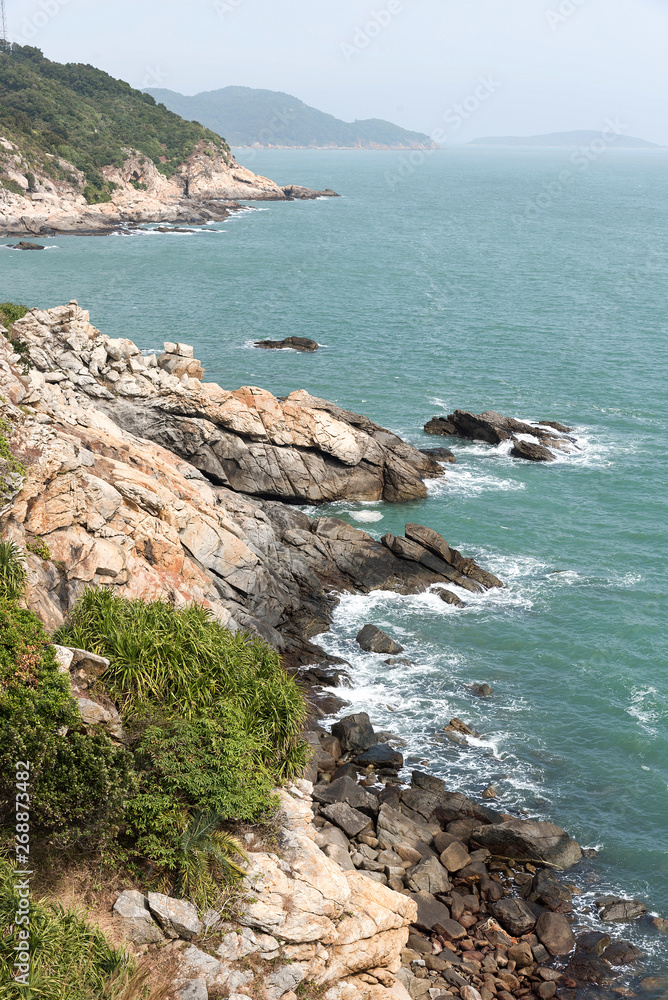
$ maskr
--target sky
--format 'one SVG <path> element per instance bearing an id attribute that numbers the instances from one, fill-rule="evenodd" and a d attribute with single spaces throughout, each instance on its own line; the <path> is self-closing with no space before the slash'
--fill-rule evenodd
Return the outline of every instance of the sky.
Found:
<path id="1" fill-rule="evenodd" d="M 668 0 L 376 0 L 159 0 L 6 0 L 10 40 L 40 47 L 46 56 L 57 61 L 90 63 L 139 88 L 162 87 L 186 94 L 238 85 L 285 91 L 344 120 L 377 117 L 432 135 L 440 128 L 444 143 L 462 143 L 481 136 L 534 134 L 575 129 L 603 129 L 611 121 L 622 132 L 668 146 L 666 38 L 668 34 Z"/>

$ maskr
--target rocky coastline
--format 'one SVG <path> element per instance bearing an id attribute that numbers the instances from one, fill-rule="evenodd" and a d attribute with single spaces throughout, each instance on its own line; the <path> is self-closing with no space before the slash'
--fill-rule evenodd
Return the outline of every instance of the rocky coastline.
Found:
<path id="1" fill-rule="evenodd" d="M 33 164 L 29 183 L 22 151 L 8 139 L 0 139 L 5 156 L 4 172 L 12 188 L 0 187 L 0 237 L 45 237 L 67 235 L 109 235 L 113 233 L 131 233 L 136 226 L 159 223 L 171 226 L 201 225 L 226 219 L 242 202 L 307 200 L 337 196 L 333 190 L 316 191 L 297 185 L 282 186 L 243 167 L 226 151 L 213 151 L 202 141 L 177 172 L 168 179 L 149 158 L 130 150 L 122 166 L 102 167 L 101 174 L 113 192 L 107 202 L 90 205 L 82 193 L 86 178 L 75 166 L 60 159 L 57 166 L 72 180 L 57 180 Z"/>
<path id="2" fill-rule="evenodd" d="M 322 725 L 346 704 L 331 693 L 346 668 L 313 642 L 329 627 L 338 594 L 388 590 L 409 595 L 431 589 L 451 604 L 463 603 L 451 585 L 472 594 L 504 584 L 426 525 L 406 524 L 403 536 L 387 534 L 380 541 L 334 517 L 311 517 L 293 506 L 342 499 L 401 501 L 425 497 L 425 480 L 446 475 L 442 464 L 366 418 L 299 390 L 280 400 L 256 386 L 230 391 L 202 381 L 204 369 L 188 345 L 167 341 L 162 354 L 145 354 L 130 340 L 107 337 L 92 325 L 76 301 L 48 310 L 32 310 L 0 334 L 0 417 L 23 472 L 0 456 L 0 530 L 27 548 L 28 606 L 54 631 L 88 585 L 107 586 L 123 596 L 167 599 L 177 608 L 197 600 L 232 630 L 247 629 L 269 640 L 304 681 L 312 707 L 305 738 L 314 752 L 305 778 L 281 791 L 276 847 L 255 844 L 250 832 L 248 896 L 232 923 L 217 913 L 200 914 L 187 902 L 123 887 L 114 903 L 114 927 L 139 953 L 173 962 L 175 993 L 182 1000 L 253 997 L 271 1000 L 316 996 L 331 1000 L 495 1000 L 579 1000 L 589 995 L 656 995 L 656 982 L 642 982 L 637 948 L 609 930 L 632 919 L 651 920 L 638 900 L 600 899 L 600 931 L 587 931 L 573 905 L 579 891 L 571 869 L 584 862 L 582 849 L 555 825 L 511 816 L 470 799 L 420 770 L 401 781 L 404 760 L 393 734 L 377 733 L 363 712 Z M 85 681 L 92 654 L 63 648 L 58 652 L 91 724 L 119 725 L 112 706 L 92 701 Z M 369 623 L 360 622 L 359 646 L 392 656 L 402 653 L 400 645 Z M 452 719 L 450 727 L 466 736 L 465 724 Z M 665 922 L 654 920 L 656 934 L 666 930 Z"/>

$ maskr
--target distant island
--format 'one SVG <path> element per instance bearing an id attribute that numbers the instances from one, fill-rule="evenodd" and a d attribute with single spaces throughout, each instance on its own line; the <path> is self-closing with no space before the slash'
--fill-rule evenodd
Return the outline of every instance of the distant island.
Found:
<path id="1" fill-rule="evenodd" d="M 145 91 L 169 110 L 188 120 L 196 121 L 220 134 L 224 134 L 230 145 L 238 147 L 412 149 L 438 148 L 426 134 L 406 130 L 389 122 L 378 119 L 361 120 L 349 123 L 309 106 L 294 96 L 285 93 L 239 86 L 229 86 L 222 89 L 186 96 L 166 89 L 150 88 Z"/>
<path id="2" fill-rule="evenodd" d="M 580 130 L 574 131 L 544 134 L 525 137 L 511 136 L 479 138 L 471 141 L 469 145 L 500 146 L 553 147 L 577 147 L 589 144 L 593 141 L 602 138 L 603 132 L 593 130 Z M 612 135 L 608 132 L 605 133 L 606 144 L 620 148 L 651 148 L 655 149 L 664 148 L 656 144 L 635 137 L 624 135 Z"/>

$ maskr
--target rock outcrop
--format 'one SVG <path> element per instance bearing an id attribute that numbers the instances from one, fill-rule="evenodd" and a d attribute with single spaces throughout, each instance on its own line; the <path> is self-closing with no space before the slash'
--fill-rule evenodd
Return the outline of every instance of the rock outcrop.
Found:
<path id="1" fill-rule="evenodd" d="M 574 439 L 570 434 L 571 428 L 557 422 L 547 421 L 529 423 L 504 416 L 494 411 L 476 414 L 461 410 L 456 410 L 446 417 L 434 417 L 424 427 L 425 432 L 432 435 L 459 437 L 495 445 L 508 441 L 512 442 L 511 456 L 532 461 L 554 461 L 554 451 L 570 453 L 578 450 Z"/>
<path id="2" fill-rule="evenodd" d="M 273 340 L 269 339 L 255 342 L 255 347 L 262 349 L 272 349 L 276 350 L 289 349 L 304 353 L 312 353 L 318 350 L 320 345 L 316 341 L 309 338 L 291 336 L 280 340 Z"/>
<path id="3" fill-rule="evenodd" d="M 225 390 L 199 382 L 201 367 L 187 344 L 167 343 L 164 355 L 144 355 L 130 340 L 109 338 L 91 326 L 87 313 L 74 303 L 46 311 L 32 310 L 11 329 L 18 353 L 4 336 L 0 341 L 0 409 L 12 432 L 12 446 L 25 465 L 25 477 L 6 469 L 0 527 L 21 542 L 43 538 L 50 558 L 28 554 L 31 603 L 49 627 L 56 627 L 87 585 L 110 585 L 126 596 L 169 597 L 176 605 L 195 600 L 207 604 L 225 625 L 254 629 L 299 663 L 326 659 L 308 640 L 327 628 L 337 592 L 385 589 L 411 594 L 450 580 L 477 590 L 490 584 L 485 575 L 462 563 L 460 570 L 416 545 L 417 562 L 334 517 L 309 517 L 278 500 L 349 498 L 402 499 L 424 495 L 423 477 L 442 471 L 413 448 L 368 420 L 298 391 L 282 402 L 260 389 Z M 426 540 L 443 553 L 454 552 L 435 531 Z"/>
<path id="4" fill-rule="evenodd" d="M 33 173 L 33 189 L 29 191 L 26 177 L 27 163 L 21 150 L 13 143 L 3 140 L 5 154 L 4 173 L 23 193 L 0 187 L 0 236 L 75 234 L 109 232 L 135 224 L 158 222 L 200 224 L 226 218 L 238 202 L 252 200 L 287 200 L 337 196 L 331 191 L 315 191 L 297 186 L 284 188 L 238 164 L 230 152 L 210 146 L 202 140 L 172 177 L 167 178 L 148 157 L 130 150 L 122 166 L 101 167 L 101 173 L 105 181 L 115 185 L 110 202 L 89 205 L 82 192 L 85 184 L 84 173 L 62 159 L 58 161 L 63 176 L 70 180 L 59 180 L 41 170 L 30 160 L 29 168 Z"/>

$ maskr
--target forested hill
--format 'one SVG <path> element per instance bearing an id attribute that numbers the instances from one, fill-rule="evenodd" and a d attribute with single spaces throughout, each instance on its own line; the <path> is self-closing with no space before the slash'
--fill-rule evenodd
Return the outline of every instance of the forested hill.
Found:
<path id="1" fill-rule="evenodd" d="M 166 177 L 171 176 L 202 141 L 224 155 L 230 150 L 222 137 L 194 122 L 185 120 L 155 101 L 149 94 L 137 90 L 88 64 L 60 64 L 46 59 L 38 48 L 14 45 L 0 53 L 0 136 L 16 144 L 25 158 L 57 179 L 63 179 L 63 171 L 57 161 L 61 159 L 83 171 L 92 188 L 104 187 L 99 168 L 109 165 L 121 166 L 125 158 L 125 150 L 130 148 L 146 155 Z"/>
<path id="2" fill-rule="evenodd" d="M 362 120 L 348 123 L 309 106 L 297 98 L 285 93 L 246 87 L 230 86 L 222 89 L 186 96 L 166 89 L 148 89 L 148 93 L 185 118 L 194 119 L 225 136 L 231 146 L 319 147 L 332 148 L 432 148 L 434 144 L 426 134 L 406 130 L 389 122 L 378 119 Z"/>

